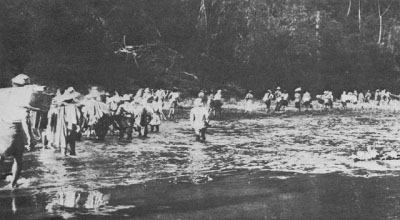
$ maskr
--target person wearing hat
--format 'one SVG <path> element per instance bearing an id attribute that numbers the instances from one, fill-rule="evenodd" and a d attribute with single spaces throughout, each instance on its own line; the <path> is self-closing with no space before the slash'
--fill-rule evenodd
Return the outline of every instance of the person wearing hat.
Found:
<path id="1" fill-rule="evenodd" d="M 169 111 L 168 118 L 173 119 L 175 119 L 175 111 L 179 104 L 180 93 L 176 90 L 178 89 L 174 87 L 172 91 L 168 96 L 170 104 L 170 106 Z"/>
<path id="2" fill-rule="evenodd" d="M 263 101 L 266 105 L 266 109 L 269 113 L 270 110 L 271 102 L 274 97 L 274 95 L 273 95 L 271 90 L 267 90 L 267 91 L 264 96 L 262 100 L 263 100 Z"/>
<path id="3" fill-rule="evenodd" d="M 365 97 L 363 93 L 364 92 L 360 92 L 358 95 L 358 102 L 360 103 L 364 103 L 365 101 Z"/>
<path id="4" fill-rule="evenodd" d="M 222 99 L 222 90 L 217 90 L 217 92 L 213 97 L 212 101 L 210 103 L 210 111 L 215 113 L 213 114 L 216 115 L 216 112 L 219 112 L 220 117 L 222 114 L 222 104 L 223 106 Z"/>
<path id="5" fill-rule="evenodd" d="M 309 90 L 305 90 L 305 93 L 303 94 L 302 101 L 304 105 L 304 106 L 306 109 L 307 112 L 308 110 L 308 108 L 312 108 L 311 101 L 311 96 L 309 92 L 307 91 Z"/>
<path id="6" fill-rule="evenodd" d="M 204 101 L 200 98 L 196 98 L 194 102 L 194 107 L 191 109 L 190 114 L 190 121 L 191 125 L 194 130 L 196 137 L 196 141 L 200 141 L 201 138 L 204 142 L 206 140 L 205 133 L 206 135 L 206 130 L 209 125 L 209 114 L 208 110 L 204 105 Z"/>
<path id="7" fill-rule="evenodd" d="M 246 107 L 244 113 L 249 113 L 251 114 L 253 110 L 253 101 L 254 97 L 252 93 L 252 90 L 249 90 L 245 97 L 246 105 Z"/>
<path id="8" fill-rule="evenodd" d="M 152 94 L 149 88 L 146 88 L 144 91 L 144 92 L 142 96 L 143 101 L 144 100 L 148 100 L 148 98 L 152 96 Z"/>
<path id="9" fill-rule="evenodd" d="M 31 133 L 29 131 L 29 98 L 33 91 L 32 88 L 27 86 L 30 84 L 30 78 L 24 74 L 19 74 L 11 80 L 12 86 L 14 88 L 9 88 L 1 89 L 0 92 L 2 104 L 0 107 L 0 163 L 4 158 L 6 156 L 14 156 L 14 162 L 12 170 L 12 175 L 11 186 L 15 187 L 22 170 L 22 160 L 26 139 L 29 146 L 32 143 L 30 137 Z"/>
<path id="10" fill-rule="evenodd" d="M 341 99 L 342 107 L 345 108 L 347 107 L 347 103 L 349 98 L 346 92 L 347 91 L 343 91 L 343 93 L 341 95 Z"/>
<path id="11" fill-rule="evenodd" d="M 20 111 L 17 111 L 19 116 L 22 120 L 21 121 L 24 132 L 26 137 L 26 141 L 27 145 L 25 145 L 25 149 L 32 150 L 34 145 L 33 140 L 31 137 L 32 136 L 30 126 L 31 126 L 30 119 L 30 112 L 28 109 L 24 109 Z M 12 87 L 16 88 L 17 87 L 25 87 L 26 89 L 26 86 L 31 84 L 30 77 L 24 74 L 20 74 L 11 79 Z M 28 92 L 27 89 L 26 92 Z"/>
<path id="12" fill-rule="evenodd" d="M 325 108 L 330 107 L 331 110 L 333 107 L 333 96 L 331 91 L 326 91 L 324 96 L 324 100 Z"/>
<path id="13" fill-rule="evenodd" d="M 160 106 L 158 101 L 158 97 L 152 97 L 148 100 L 146 108 L 151 117 L 150 118 L 149 124 L 150 126 L 150 131 L 153 132 L 159 132 L 159 128 L 161 124 L 161 120 L 162 106 Z"/>
<path id="14" fill-rule="evenodd" d="M 302 99 L 301 92 L 301 88 L 299 88 L 301 87 L 297 88 L 296 87 L 294 96 L 295 98 L 294 102 L 295 104 L 295 109 L 296 107 L 299 111 L 300 113 L 301 109 L 301 103 Z"/>
<path id="15" fill-rule="evenodd" d="M 364 101 L 365 103 L 369 103 L 370 99 L 371 99 L 372 95 L 370 91 L 371 90 L 367 90 L 366 95 L 365 93 Z"/>
<path id="16" fill-rule="evenodd" d="M 376 100 L 378 107 L 380 104 L 380 102 L 382 98 L 381 93 L 381 92 L 378 88 L 375 92 L 375 102 Z"/>
<path id="17" fill-rule="evenodd" d="M 287 106 L 288 106 L 289 102 L 289 95 L 287 91 L 288 90 L 284 90 L 282 93 L 281 97 L 282 95 L 282 97 L 280 106 L 284 108 L 283 109 L 284 111 Z"/>
<path id="18" fill-rule="evenodd" d="M 124 94 L 122 98 L 123 103 L 119 106 L 115 114 L 119 118 L 118 123 L 119 121 L 119 137 L 124 139 L 124 135 L 127 134 L 127 139 L 132 139 L 133 128 L 134 120 L 134 108 L 132 104 L 130 103 L 131 99 L 131 98 L 128 94 Z"/>
<path id="19" fill-rule="evenodd" d="M 77 99 L 80 94 L 71 87 L 64 91 L 61 95 L 54 97 L 53 102 L 52 118 L 49 122 L 48 127 L 54 132 L 51 136 L 51 143 L 55 148 L 60 149 L 63 156 L 66 156 L 69 149 L 70 155 L 76 155 L 75 144 L 78 137 L 78 133 L 80 132 L 81 121 L 83 116 L 81 110 L 78 105 L 79 103 L 78 99 Z"/>
<path id="20" fill-rule="evenodd" d="M 282 94 L 280 86 L 279 88 L 278 86 L 274 94 L 276 102 L 275 112 L 276 111 L 280 111 L 281 106 Z"/>

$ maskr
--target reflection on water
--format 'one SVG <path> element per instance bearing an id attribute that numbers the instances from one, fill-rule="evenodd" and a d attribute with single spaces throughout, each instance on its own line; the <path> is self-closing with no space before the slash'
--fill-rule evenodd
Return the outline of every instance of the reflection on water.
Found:
<path id="1" fill-rule="evenodd" d="M 104 194 L 96 190 L 87 192 L 79 191 L 75 191 L 68 189 L 58 191 L 55 195 L 51 197 L 47 203 L 46 207 L 46 211 L 49 213 L 58 214 L 66 218 L 68 217 L 72 217 L 74 212 L 81 213 L 100 213 L 102 208 L 104 208 L 108 203 L 110 199 L 110 194 Z"/>
<path id="2" fill-rule="evenodd" d="M 400 179 L 393 177 L 356 178 L 335 174 L 314 175 L 276 172 L 237 172 L 213 177 L 213 181 L 204 184 L 184 183 L 175 183 L 160 180 L 150 181 L 145 184 L 139 184 L 89 191 L 66 189 L 55 192 L 32 192 L 24 190 L 17 190 L 10 192 L 0 191 L 0 216 L 9 219 L 19 219 L 23 218 L 38 219 L 47 218 L 108 219 L 112 218 L 119 219 L 123 218 L 130 219 L 134 218 L 143 219 L 227 219 L 238 218 L 265 219 L 398 219 L 400 215 Z"/>
<path id="3" fill-rule="evenodd" d="M 87 192 L 73 191 L 67 190 L 69 191 L 61 190 L 63 191 L 58 191 L 45 208 L 50 212 L 64 207 L 69 208 L 90 209 L 97 210 L 107 205 L 110 199 L 110 194 L 104 194 L 98 191 L 91 191 Z"/>

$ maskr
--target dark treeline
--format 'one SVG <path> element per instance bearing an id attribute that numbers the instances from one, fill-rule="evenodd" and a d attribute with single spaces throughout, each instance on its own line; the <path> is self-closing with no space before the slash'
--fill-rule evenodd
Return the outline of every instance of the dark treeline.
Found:
<path id="1" fill-rule="evenodd" d="M 400 1 L 392 0 L 78 0 L 1 0 L 0 5 L 0 60 L 1 86 L 6 86 L 13 75 L 24 72 L 32 76 L 34 81 L 54 85 L 73 85 L 81 89 L 90 84 L 99 84 L 109 89 L 114 87 L 118 88 L 133 89 L 137 86 L 166 87 L 176 86 L 188 90 L 213 87 L 222 87 L 228 90 L 252 89 L 260 94 L 266 90 L 280 86 L 290 91 L 299 86 L 316 93 L 326 89 L 333 90 L 336 94 L 342 90 L 386 88 L 395 93 L 399 93 L 400 67 L 399 51 L 400 35 Z M 126 45 L 134 46 L 136 57 L 117 52 L 123 45 L 123 37 L 126 36 Z"/>

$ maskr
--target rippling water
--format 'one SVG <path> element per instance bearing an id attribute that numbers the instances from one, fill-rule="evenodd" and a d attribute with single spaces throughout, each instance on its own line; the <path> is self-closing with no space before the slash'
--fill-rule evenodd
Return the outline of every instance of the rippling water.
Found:
<path id="1" fill-rule="evenodd" d="M 349 156 L 371 144 L 380 150 L 391 150 L 399 145 L 397 115 L 387 111 L 332 111 L 326 112 L 277 114 L 272 116 L 257 116 L 242 118 L 233 115 L 214 121 L 209 130 L 206 143 L 195 142 L 187 120 L 181 119 L 179 123 L 165 122 L 159 134 L 151 134 L 149 139 L 135 138 L 131 141 L 122 141 L 110 135 L 104 143 L 85 139 L 77 145 L 78 156 L 64 158 L 52 150 L 38 150 L 24 155 L 24 168 L 19 188 L 12 190 L 6 187 L 7 181 L 0 181 L 0 217 L 37 219 L 44 218 L 111 218 L 182 219 L 242 219 L 247 218 L 264 219 L 366 219 L 399 218 L 399 161 L 380 161 L 354 162 Z"/>

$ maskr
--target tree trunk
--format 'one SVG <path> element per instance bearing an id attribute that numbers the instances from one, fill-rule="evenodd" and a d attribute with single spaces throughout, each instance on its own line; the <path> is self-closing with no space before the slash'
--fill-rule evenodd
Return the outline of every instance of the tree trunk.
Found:
<path id="1" fill-rule="evenodd" d="M 382 34 L 382 15 L 380 15 L 379 18 L 380 26 L 379 27 L 379 31 L 378 44 L 381 44 Z"/>
<path id="2" fill-rule="evenodd" d="M 349 4 L 347 14 L 347 18 L 349 15 L 351 10 L 352 0 L 349 0 Z"/>
<path id="3" fill-rule="evenodd" d="M 359 31 L 361 32 L 362 31 L 361 26 L 361 21 L 362 23 L 361 16 L 361 0 L 359 0 L 359 4 L 358 15 Z"/>

